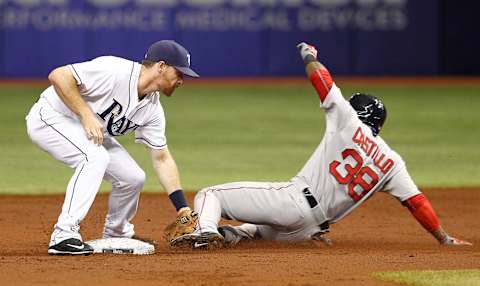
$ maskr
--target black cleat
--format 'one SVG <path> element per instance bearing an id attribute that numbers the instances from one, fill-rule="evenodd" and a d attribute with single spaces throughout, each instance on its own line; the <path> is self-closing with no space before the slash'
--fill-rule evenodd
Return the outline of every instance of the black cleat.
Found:
<path id="1" fill-rule="evenodd" d="M 222 248 L 224 245 L 224 237 L 218 233 L 214 232 L 207 232 L 200 234 L 200 235 L 195 241 L 193 245 L 194 250 L 195 249 L 205 249 L 210 250 L 208 249 Z"/>
<path id="2" fill-rule="evenodd" d="M 190 234 L 185 234 L 178 237 L 170 241 L 170 247 L 175 248 L 193 248 L 193 245 L 199 234 L 189 233 Z"/>
<path id="3" fill-rule="evenodd" d="M 171 246 L 175 248 L 180 248 L 189 247 L 195 249 L 203 249 L 208 250 L 218 248 L 222 248 L 224 244 L 224 237 L 218 233 L 214 232 L 206 232 L 201 234 L 195 233 L 183 235 L 179 237 L 171 242 Z"/>
<path id="4" fill-rule="evenodd" d="M 89 255 L 93 253 L 93 248 L 89 245 L 76 238 L 71 238 L 63 241 L 55 245 L 49 247 L 48 252 L 48 254 L 53 255 Z"/>

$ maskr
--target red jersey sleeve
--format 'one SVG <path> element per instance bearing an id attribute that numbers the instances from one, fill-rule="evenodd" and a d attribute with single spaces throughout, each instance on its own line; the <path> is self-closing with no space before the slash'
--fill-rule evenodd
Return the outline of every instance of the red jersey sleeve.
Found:
<path id="1" fill-rule="evenodd" d="M 409 209 L 412 214 L 416 219 L 426 230 L 430 232 L 438 230 L 440 226 L 440 222 L 431 204 L 424 194 L 421 193 L 410 198 L 402 203 Z"/>
<path id="2" fill-rule="evenodd" d="M 331 89 L 333 85 L 333 80 L 329 72 L 326 68 L 322 67 L 322 68 L 315 70 L 309 77 L 310 81 L 316 90 L 322 104 L 325 100 Z"/>

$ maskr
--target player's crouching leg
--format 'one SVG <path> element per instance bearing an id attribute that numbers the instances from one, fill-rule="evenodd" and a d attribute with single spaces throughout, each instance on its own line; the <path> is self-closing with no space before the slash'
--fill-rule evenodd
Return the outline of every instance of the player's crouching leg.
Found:
<path id="1" fill-rule="evenodd" d="M 109 162 L 109 153 L 102 147 L 96 147 L 94 148 L 85 148 L 84 156 L 78 155 L 78 162 L 69 161 L 65 159 L 72 167 L 75 165 L 75 171 L 68 185 L 64 203 L 62 209 L 62 211 L 54 228 L 49 245 L 48 253 L 55 255 L 65 255 L 90 254 L 94 251 L 89 245 L 82 243 L 82 238 L 80 234 L 80 224 L 88 212 L 94 200 L 99 188 L 104 174 Z M 66 155 L 65 158 L 69 159 Z"/>
<path id="2" fill-rule="evenodd" d="M 140 192 L 143 188 L 145 180 L 145 172 L 140 167 L 136 166 L 136 168 L 130 167 L 128 168 L 128 172 L 124 172 L 121 177 L 119 175 L 115 176 L 110 176 L 113 178 L 112 183 L 112 190 L 109 197 L 109 211 L 106 217 L 104 230 L 103 234 L 103 238 L 116 237 L 131 237 L 135 234 L 133 224 L 130 223 L 136 213 L 139 200 Z"/>

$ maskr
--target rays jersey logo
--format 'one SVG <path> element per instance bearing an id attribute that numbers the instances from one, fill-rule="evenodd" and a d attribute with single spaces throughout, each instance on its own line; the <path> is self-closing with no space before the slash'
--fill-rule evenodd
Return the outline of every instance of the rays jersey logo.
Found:
<path id="1" fill-rule="evenodd" d="M 123 109 L 122 105 L 113 98 L 113 103 L 104 111 L 101 114 L 97 113 L 103 120 L 107 122 L 107 132 L 112 136 L 118 136 L 126 134 L 138 128 L 140 126 L 127 119 L 124 115 L 122 118 L 117 118 L 121 113 Z"/>

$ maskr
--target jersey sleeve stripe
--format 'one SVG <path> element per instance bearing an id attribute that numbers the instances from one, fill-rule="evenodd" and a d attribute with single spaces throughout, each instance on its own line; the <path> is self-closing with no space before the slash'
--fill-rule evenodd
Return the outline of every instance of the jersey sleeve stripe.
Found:
<path id="1" fill-rule="evenodd" d="M 136 141 L 142 141 L 148 145 L 149 146 L 155 149 L 161 149 L 166 147 L 168 145 L 166 144 L 159 145 L 153 144 L 145 138 L 141 137 L 135 137 Z"/>
<path id="2" fill-rule="evenodd" d="M 128 104 L 126 109 L 127 111 L 130 105 L 131 99 L 131 83 L 134 69 L 135 65 L 135 62 L 132 61 L 132 67 L 129 79 L 129 86 L 128 95 L 129 97 Z"/>
<path id="3" fill-rule="evenodd" d="M 322 103 L 324 102 L 333 85 L 333 80 L 328 70 L 324 68 L 321 68 L 316 70 L 311 74 L 309 79 L 316 90 L 319 97 Z"/>
<path id="4" fill-rule="evenodd" d="M 78 79 L 78 83 L 79 81 L 78 85 L 82 85 L 83 83 L 83 82 L 78 73 L 74 67 L 74 66 L 72 63 L 70 66 L 71 68 L 75 74 L 75 78 Z"/>

